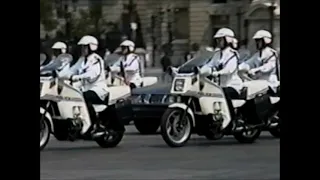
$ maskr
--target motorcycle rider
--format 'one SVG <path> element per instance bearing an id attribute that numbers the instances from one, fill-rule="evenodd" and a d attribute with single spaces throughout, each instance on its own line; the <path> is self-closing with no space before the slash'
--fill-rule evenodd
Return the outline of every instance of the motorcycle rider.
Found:
<path id="1" fill-rule="evenodd" d="M 59 76 L 64 76 L 67 72 L 68 74 L 71 62 L 69 60 L 71 59 L 61 59 L 60 58 L 61 62 L 56 62 L 55 60 L 58 56 L 62 54 L 66 54 L 67 52 L 67 45 L 63 42 L 59 41 L 55 43 L 54 43 L 52 47 L 51 46 L 53 54 L 51 62 L 46 65 L 42 66 L 40 66 L 40 71 L 45 71 L 46 69 L 50 69 L 55 66 L 56 66 L 56 63 L 58 63 L 58 66 L 57 71 L 59 72 Z"/>
<path id="2" fill-rule="evenodd" d="M 77 63 L 70 69 L 68 76 L 71 81 L 81 81 L 82 85 L 81 90 L 83 93 L 84 98 L 86 102 L 92 124 L 93 124 L 93 129 L 92 133 L 95 137 L 103 134 L 101 126 L 98 121 L 96 113 L 93 107 L 93 104 L 103 104 L 105 100 L 108 96 L 107 86 L 105 76 L 103 59 L 97 54 L 95 53 L 98 47 L 98 41 L 95 37 L 88 35 L 82 37 L 78 43 L 81 47 L 81 56 Z"/>
<path id="3" fill-rule="evenodd" d="M 54 59 L 61 54 L 63 54 L 67 52 L 67 46 L 64 42 L 58 41 L 59 42 L 54 43 L 52 47 L 51 47 L 53 54 L 53 58 L 51 59 Z"/>
<path id="4" fill-rule="evenodd" d="M 235 38 L 234 32 L 228 28 L 222 28 L 217 31 L 213 38 L 216 41 L 217 47 L 215 50 L 216 53 L 213 56 L 210 62 L 202 68 L 202 70 L 205 68 L 212 68 L 212 73 L 210 74 L 214 77 L 219 77 L 219 84 L 223 89 L 230 112 L 232 118 L 235 116 L 234 111 L 232 111 L 233 107 L 232 103 L 232 99 L 235 99 L 239 97 L 240 92 L 243 87 L 243 83 L 241 79 L 238 75 L 238 68 L 237 70 L 238 62 L 238 55 L 236 50 L 234 50 L 232 46 Z"/>
<path id="5" fill-rule="evenodd" d="M 126 84 L 128 84 L 129 85 L 131 89 L 141 86 L 142 86 L 142 78 L 140 72 L 140 56 L 134 53 L 135 47 L 135 43 L 129 40 L 125 40 L 120 44 L 121 50 L 121 52 L 123 56 L 121 60 L 123 63 L 123 67 L 125 72 L 125 76 Z M 115 71 L 120 72 L 120 68 L 118 67 L 111 67 L 111 71 Z"/>
<path id="6" fill-rule="evenodd" d="M 279 66 L 278 60 L 278 56 L 277 51 L 271 48 L 270 46 L 272 41 L 272 37 L 271 33 L 265 30 L 258 30 L 253 37 L 253 38 L 256 42 L 256 47 L 258 51 L 249 59 L 245 62 L 241 63 L 239 66 L 239 70 L 242 71 L 246 71 L 257 79 L 261 79 L 266 80 L 269 82 L 270 90 L 268 91 L 272 94 L 277 93 L 277 88 L 279 87 L 280 83 L 278 77 Z"/>

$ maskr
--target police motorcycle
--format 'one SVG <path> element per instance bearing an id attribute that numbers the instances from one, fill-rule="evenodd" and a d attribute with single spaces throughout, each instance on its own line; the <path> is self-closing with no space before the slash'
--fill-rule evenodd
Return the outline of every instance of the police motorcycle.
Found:
<path id="1" fill-rule="evenodd" d="M 280 138 L 280 130 L 281 118 L 279 110 L 280 110 L 280 97 L 278 93 L 273 93 L 269 94 L 271 95 L 265 95 L 269 97 L 269 101 L 265 102 L 265 106 L 266 116 L 263 121 L 264 126 L 263 124 L 262 130 L 266 130 L 270 132 L 270 133 L 273 137 Z M 240 71 L 238 73 L 241 78 L 244 82 L 245 84 L 247 83 L 251 83 L 251 81 L 256 81 L 252 76 L 244 72 Z M 278 89 L 278 92 L 280 91 L 280 86 Z M 259 80 L 262 81 L 264 80 Z"/>
<path id="2" fill-rule="evenodd" d="M 67 55 L 63 54 L 56 58 L 56 66 L 52 66 L 50 73 L 40 74 L 40 150 L 44 149 L 50 138 L 50 134 L 53 134 L 57 140 L 64 141 L 74 141 L 78 139 L 89 140 L 94 140 L 101 148 L 113 147 L 117 146 L 122 140 L 124 133 L 124 126 L 118 118 L 117 113 L 122 113 L 117 109 L 122 106 L 122 103 L 126 97 L 130 95 L 130 88 L 127 86 L 113 87 L 108 89 L 109 93 L 103 104 L 93 105 L 99 121 L 99 125 L 104 129 L 104 133 L 102 135 L 96 136 L 92 133 L 92 126 L 90 118 L 82 92 L 73 86 L 72 82 L 70 82 L 60 79 L 56 70 L 60 65 L 58 60 L 67 58 Z M 108 119 L 100 119 L 100 117 L 108 117 Z M 46 72 L 50 71 L 46 68 Z"/>
<path id="3" fill-rule="evenodd" d="M 180 73 L 176 69 L 172 69 L 174 76 L 170 94 L 179 96 L 178 102 L 170 105 L 163 115 L 161 121 L 161 135 L 166 144 L 171 147 L 181 147 L 185 145 L 190 138 L 192 132 L 207 136 L 211 133 L 212 136 L 221 137 L 224 135 L 233 135 L 238 142 L 243 143 L 253 143 L 260 135 L 263 124 L 261 119 L 266 115 L 264 102 L 269 102 L 269 96 L 267 96 L 268 86 L 268 82 L 258 80 L 245 82 L 243 91 L 242 91 L 239 99 L 233 99 L 232 102 L 234 109 L 229 109 L 223 89 L 219 85 L 219 77 L 214 78 L 210 77 L 212 70 L 211 68 L 202 68 L 200 73 L 199 67 L 195 67 L 191 73 Z M 235 111 L 235 116 L 233 120 L 229 111 Z"/>

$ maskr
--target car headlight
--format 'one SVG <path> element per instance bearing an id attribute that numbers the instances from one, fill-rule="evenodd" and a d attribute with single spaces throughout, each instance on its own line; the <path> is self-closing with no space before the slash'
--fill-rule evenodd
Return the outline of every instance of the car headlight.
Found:
<path id="1" fill-rule="evenodd" d="M 183 91 L 184 87 L 185 81 L 184 79 L 176 79 L 174 83 L 174 91 Z"/>

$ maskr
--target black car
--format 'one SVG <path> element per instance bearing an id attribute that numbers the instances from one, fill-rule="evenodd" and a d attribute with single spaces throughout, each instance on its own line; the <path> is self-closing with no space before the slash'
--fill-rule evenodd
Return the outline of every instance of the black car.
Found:
<path id="1" fill-rule="evenodd" d="M 136 129 L 142 134 L 151 134 L 156 132 L 160 125 L 160 120 L 168 105 L 177 101 L 177 97 L 173 95 L 170 95 L 171 83 L 159 83 L 147 87 L 137 88 L 132 90 L 131 101 L 132 108 L 133 114 L 133 119 Z M 186 72 L 192 72 L 194 67 L 201 67 L 210 61 L 212 56 L 213 56 L 214 52 L 203 52 L 201 55 L 187 62 L 179 67 L 179 73 Z"/>

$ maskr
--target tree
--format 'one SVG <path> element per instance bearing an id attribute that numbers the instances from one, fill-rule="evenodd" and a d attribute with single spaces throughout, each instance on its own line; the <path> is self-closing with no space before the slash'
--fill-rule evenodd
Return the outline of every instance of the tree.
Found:
<path id="1" fill-rule="evenodd" d="M 55 29 L 58 23 L 58 21 L 54 18 L 53 9 L 54 11 L 53 2 L 55 0 L 40 0 L 40 24 L 42 24 L 43 25 L 45 30 L 47 31 L 51 31 L 51 30 Z"/>
<path id="2" fill-rule="evenodd" d="M 80 37 L 86 34 L 90 34 L 99 35 L 104 32 L 103 26 L 107 24 L 104 20 L 102 16 L 103 15 L 102 6 L 102 0 L 97 0 L 93 1 L 90 1 L 89 8 L 89 10 L 85 10 L 81 9 L 77 12 L 79 12 L 79 17 L 72 16 L 71 20 L 72 24 L 72 35 Z"/>

